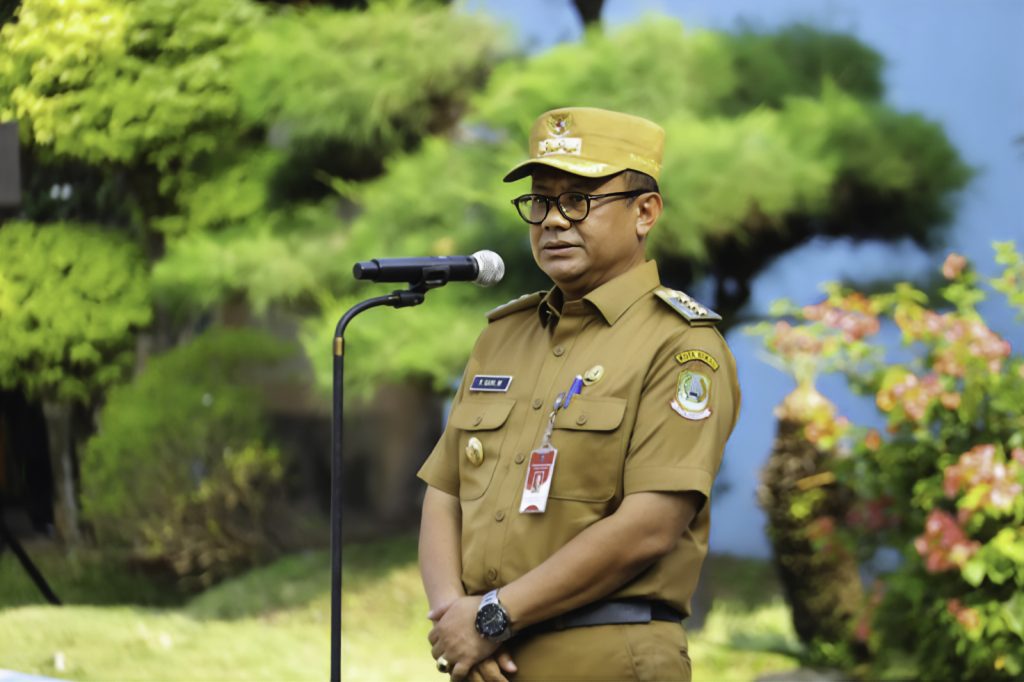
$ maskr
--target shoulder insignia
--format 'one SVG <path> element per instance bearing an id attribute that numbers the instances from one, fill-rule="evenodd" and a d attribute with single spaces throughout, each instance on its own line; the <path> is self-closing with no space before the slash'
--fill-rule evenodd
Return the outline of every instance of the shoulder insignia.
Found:
<path id="1" fill-rule="evenodd" d="M 547 292 L 545 291 L 540 291 L 529 294 L 525 294 L 491 310 L 486 315 L 488 321 L 492 322 L 515 312 L 535 307 L 539 304 Z"/>
<path id="2" fill-rule="evenodd" d="M 655 295 L 670 306 L 674 310 L 688 321 L 692 326 L 711 326 L 722 320 L 721 316 L 701 304 L 685 293 L 663 287 L 654 290 Z"/>

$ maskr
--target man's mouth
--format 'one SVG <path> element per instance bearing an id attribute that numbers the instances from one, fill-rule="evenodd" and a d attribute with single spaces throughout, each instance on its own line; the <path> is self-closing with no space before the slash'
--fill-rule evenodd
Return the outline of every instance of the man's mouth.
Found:
<path id="1" fill-rule="evenodd" d="M 543 251 L 558 253 L 567 251 L 573 248 L 578 248 L 578 245 L 564 242 L 550 242 L 542 246 Z"/>

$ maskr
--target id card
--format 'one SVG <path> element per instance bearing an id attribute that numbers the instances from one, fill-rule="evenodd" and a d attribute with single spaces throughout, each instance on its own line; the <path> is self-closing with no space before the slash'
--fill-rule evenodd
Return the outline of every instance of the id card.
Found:
<path id="1" fill-rule="evenodd" d="M 545 513 L 557 455 L 557 449 L 547 445 L 531 452 L 519 511 L 521 513 Z"/>

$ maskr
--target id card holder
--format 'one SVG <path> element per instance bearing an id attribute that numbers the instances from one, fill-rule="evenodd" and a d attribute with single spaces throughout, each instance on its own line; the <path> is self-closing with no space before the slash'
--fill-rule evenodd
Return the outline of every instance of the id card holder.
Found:
<path id="1" fill-rule="evenodd" d="M 552 481 L 557 454 L 557 449 L 549 445 L 532 451 L 530 455 L 519 512 L 526 514 L 540 514 L 545 512 L 549 493 Z"/>

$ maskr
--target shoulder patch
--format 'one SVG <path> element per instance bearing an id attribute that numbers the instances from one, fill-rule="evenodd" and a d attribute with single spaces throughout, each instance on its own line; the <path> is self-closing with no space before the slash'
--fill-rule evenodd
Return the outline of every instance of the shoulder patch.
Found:
<path id="1" fill-rule="evenodd" d="M 529 294 L 525 294 L 491 310 L 486 315 L 488 321 L 492 322 L 513 313 L 533 307 L 536 307 L 547 293 L 546 291 L 539 291 Z"/>
<path id="2" fill-rule="evenodd" d="M 653 292 L 658 297 L 684 318 L 693 326 L 711 326 L 722 320 L 721 316 L 701 304 L 685 293 L 664 287 L 660 287 Z"/>

